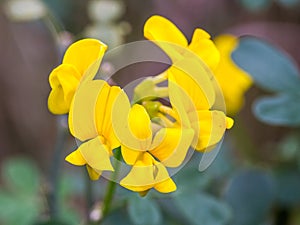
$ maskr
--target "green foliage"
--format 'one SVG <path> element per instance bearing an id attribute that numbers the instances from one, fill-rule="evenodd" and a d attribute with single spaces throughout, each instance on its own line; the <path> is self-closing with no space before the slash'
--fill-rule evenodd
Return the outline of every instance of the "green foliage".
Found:
<path id="1" fill-rule="evenodd" d="M 264 97 L 256 101 L 253 107 L 254 115 L 260 120 L 266 123 L 273 125 L 291 126 L 292 127 L 300 126 L 300 104 L 297 103 L 300 96 L 300 74 L 295 64 L 292 59 L 276 47 L 262 40 L 252 37 L 245 37 L 240 40 L 238 48 L 233 52 L 232 57 L 236 64 L 250 74 L 254 80 L 254 82 L 264 90 L 276 93 L 273 97 Z"/>
<path id="2" fill-rule="evenodd" d="M 275 199 L 276 190 L 274 181 L 272 176 L 268 173 L 262 170 L 246 170 L 248 171 L 243 171 L 233 177 L 227 188 L 225 195 L 226 200 L 233 210 L 233 219 L 232 225 L 248 225 L 259 224 L 265 221 L 266 218 L 270 211 Z"/>
<path id="3" fill-rule="evenodd" d="M 218 200 L 211 196 L 204 193 L 192 193 L 188 194 L 187 193 L 176 196 L 178 197 L 174 198 L 176 205 L 179 209 L 186 217 L 188 224 L 203 225 L 201 224 L 210 225 L 222 225 L 229 224 L 231 217 L 231 211 L 228 205 Z"/>
<path id="4" fill-rule="evenodd" d="M 257 100 L 253 108 L 255 115 L 262 121 L 269 124 L 276 125 L 283 125 L 293 127 L 298 127 L 300 124 L 300 105 L 298 101 L 300 96 L 285 94 L 282 94 L 271 97 L 264 97 Z"/>
<path id="5" fill-rule="evenodd" d="M 277 171 L 276 171 L 275 175 L 278 191 L 278 196 L 277 196 L 279 204 L 285 207 L 291 208 L 296 206 L 299 205 L 300 201 L 300 172 L 294 169 L 289 169 L 285 168 L 287 169 L 281 169 Z"/>
<path id="6" fill-rule="evenodd" d="M 37 220 L 41 213 L 43 209 L 41 198 L 39 196 L 40 182 L 38 170 L 30 160 L 23 158 L 16 158 L 5 162 L 3 166 L 2 174 L 3 180 L 6 186 L 2 189 L 0 189 L 0 220 L 8 225 L 31 225 Z"/>
<path id="7" fill-rule="evenodd" d="M 128 213 L 134 225 L 157 225 L 161 224 L 162 218 L 162 216 L 158 206 L 153 200 L 147 197 L 142 198 L 138 196 L 134 195 L 128 200 Z"/>

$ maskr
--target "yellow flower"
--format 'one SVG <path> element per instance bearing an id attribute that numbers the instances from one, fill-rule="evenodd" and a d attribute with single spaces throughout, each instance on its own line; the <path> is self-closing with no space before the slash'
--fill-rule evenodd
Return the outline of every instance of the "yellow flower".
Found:
<path id="1" fill-rule="evenodd" d="M 225 115 L 223 111 L 211 109 L 215 103 L 214 86 L 210 79 L 209 71 L 205 71 L 196 61 L 188 62 L 192 60 L 182 60 L 180 67 L 173 66 L 168 70 L 169 86 L 169 96 L 171 103 L 178 115 L 180 126 L 188 127 L 192 127 L 195 132 L 194 141 L 193 139 L 192 146 L 199 151 L 206 151 L 213 148 L 222 138 L 226 129 L 230 129 L 233 124 L 233 120 Z"/>
<path id="2" fill-rule="evenodd" d="M 69 112 L 70 105 L 73 98 L 75 92 L 80 82 L 84 79 L 93 79 L 99 66 L 104 53 L 106 50 L 107 46 L 101 42 L 95 39 L 83 39 L 71 45 L 67 50 L 65 54 L 61 65 L 60 65 L 53 70 L 49 76 L 49 82 L 52 89 L 49 96 L 48 101 L 48 107 L 51 112 L 55 114 L 65 114 Z M 91 66 L 97 69 L 91 70 Z M 89 69 L 88 76 L 86 74 L 87 69 L 88 71 Z"/>
<path id="3" fill-rule="evenodd" d="M 238 40 L 235 36 L 229 35 L 220 35 L 214 39 L 215 44 L 219 51 L 221 55 L 221 59 L 218 67 L 214 70 L 214 74 L 223 92 L 226 104 L 227 113 L 230 115 L 234 115 L 240 110 L 243 105 L 244 99 L 244 93 L 250 88 L 252 84 L 252 80 L 250 76 L 246 72 L 241 69 L 233 62 L 231 58 L 231 54 L 238 45 Z"/>
<path id="4" fill-rule="evenodd" d="M 144 36 L 148 39 L 155 42 L 157 44 L 171 57 L 173 63 L 179 59 L 188 55 L 192 52 L 202 59 L 211 69 L 216 68 L 219 62 L 220 57 L 219 52 L 210 38 L 210 35 L 205 31 L 199 28 L 197 28 L 194 32 L 191 42 L 189 44 L 183 33 L 170 21 L 162 16 L 154 15 L 147 20 L 144 26 Z"/>
<path id="5" fill-rule="evenodd" d="M 230 56 L 232 52 L 237 45 L 238 39 L 230 35 L 222 35 L 216 38 L 214 42 L 210 39 L 210 35 L 204 30 L 197 28 L 194 33 L 190 45 L 183 33 L 170 21 L 163 17 L 155 15 L 149 18 L 146 22 L 144 28 L 144 36 L 148 39 L 153 41 L 163 49 L 172 60 L 175 63 L 189 56 L 193 57 L 191 53 L 192 52 L 202 59 L 207 66 L 212 70 L 219 85 L 222 90 L 225 99 L 226 109 L 230 115 L 233 115 L 239 111 L 243 104 L 243 95 L 248 90 L 252 83 L 251 78 L 242 70 L 235 65 Z"/>
<path id="6" fill-rule="evenodd" d="M 169 176 L 166 167 L 177 167 L 181 165 L 186 156 L 189 147 L 194 135 L 194 131 L 192 129 L 170 128 L 162 128 L 154 134 L 152 131 L 150 118 L 143 106 L 136 104 L 131 107 L 126 95 L 120 96 L 120 98 L 116 100 L 116 105 L 122 104 L 122 112 L 118 111 L 118 108 L 113 114 L 113 125 L 117 135 L 121 143 L 121 150 L 124 161 L 132 167 L 131 171 L 121 180 L 120 184 L 130 190 L 143 193 L 153 188 L 160 192 L 164 193 L 171 192 L 176 190 L 176 185 Z"/>
<path id="7" fill-rule="evenodd" d="M 86 165 L 91 179 L 95 180 L 98 179 L 101 174 L 104 170 L 110 171 L 114 170 L 109 159 L 113 154 L 112 150 L 121 145 L 115 135 L 112 125 L 112 115 L 111 113 L 116 99 L 122 92 L 121 88 L 114 86 L 109 86 L 104 80 L 89 80 L 89 81 L 82 83 L 78 88 L 70 107 L 69 120 L 69 126 L 71 134 L 83 143 L 73 152 L 66 157 L 66 160 L 72 164 L 80 166 Z"/>

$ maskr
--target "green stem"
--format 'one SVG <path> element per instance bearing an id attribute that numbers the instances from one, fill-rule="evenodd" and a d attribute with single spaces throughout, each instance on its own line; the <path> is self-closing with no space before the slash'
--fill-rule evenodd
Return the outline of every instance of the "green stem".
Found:
<path id="1" fill-rule="evenodd" d="M 48 197 L 49 210 L 50 218 L 55 219 L 58 217 L 59 208 L 58 205 L 58 199 L 59 181 L 59 177 L 62 159 L 62 153 L 65 145 L 65 141 L 68 134 L 66 131 L 66 129 L 63 124 L 62 126 L 63 120 L 61 116 L 59 119 L 58 117 L 58 122 L 57 137 L 52 162 L 50 169 L 50 179 L 49 177 L 50 185 L 50 190 L 47 197 Z"/>
<path id="2" fill-rule="evenodd" d="M 119 166 L 120 166 L 121 153 L 120 149 L 117 149 L 115 154 L 115 158 L 117 162 L 116 164 L 114 173 L 112 175 L 111 179 L 108 183 L 107 189 L 106 192 L 104 199 L 103 205 L 102 218 L 105 218 L 109 212 L 111 207 L 112 200 L 116 189 L 116 183 L 115 181 L 118 175 Z"/>

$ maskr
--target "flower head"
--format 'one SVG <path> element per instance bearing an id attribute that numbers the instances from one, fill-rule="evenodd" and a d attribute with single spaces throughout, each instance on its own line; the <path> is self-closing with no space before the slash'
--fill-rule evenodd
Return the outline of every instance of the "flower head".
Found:
<path id="1" fill-rule="evenodd" d="M 69 126 L 71 134 L 83 143 L 73 152 L 66 157 L 66 160 L 71 163 L 79 166 L 86 165 L 91 178 L 92 179 L 98 179 L 103 170 L 113 171 L 114 170 L 109 159 L 113 154 L 112 150 L 118 147 L 120 144 L 112 128 L 112 120 L 111 111 L 116 98 L 123 92 L 118 86 L 109 86 L 104 80 L 92 80 L 80 85 L 75 95 L 70 108 L 69 119 Z"/>
<path id="2" fill-rule="evenodd" d="M 49 96 L 48 101 L 48 107 L 51 112 L 55 114 L 65 114 L 69 112 L 70 105 L 73 98 L 75 92 L 80 82 L 84 79 L 93 79 L 100 64 L 102 58 L 106 50 L 107 46 L 101 42 L 95 39 L 83 39 L 73 44 L 69 47 L 65 53 L 62 64 L 55 68 L 51 73 L 49 77 L 49 82 L 52 89 Z"/>
<path id="3" fill-rule="evenodd" d="M 244 71 L 235 64 L 231 58 L 231 54 L 238 45 L 238 40 L 235 36 L 226 34 L 227 35 L 223 35 L 217 36 L 214 40 L 214 42 L 219 51 L 221 55 L 221 59 L 219 63 L 217 68 L 214 70 L 214 74 L 222 90 L 226 104 L 226 109 L 229 115 L 234 115 L 240 110 L 243 105 L 244 99 L 244 94 L 251 86 L 253 82 L 250 76 Z"/>
<path id="4" fill-rule="evenodd" d="M 119 105 L 119 101 L 123 103 L 122 113 L 113 113 L 114 122 L 113 125 L 117 135 L 121 143 L 121 150 L 124 161 L 128 164 L 132 166 L 132 168 L 128 175 L 121 180 L 121 185 L 131 190 L 139 192 L 143 192 L 153 188 L 161 192 L 170 192 L 176 190 L 176 185 L 169 176 L 166 167 L 178 167 L 184 160 L 194 135 L 194 131 L 188 128 L 184 129 L 176 127 L 172 128 L 162 128 L 153 134 L 150 117 L 143 106 L 136 104 L 131 107 L 128 99 L 124 96 L 119 96 L 122 97 L 116 100 L 116 105 Z"/>

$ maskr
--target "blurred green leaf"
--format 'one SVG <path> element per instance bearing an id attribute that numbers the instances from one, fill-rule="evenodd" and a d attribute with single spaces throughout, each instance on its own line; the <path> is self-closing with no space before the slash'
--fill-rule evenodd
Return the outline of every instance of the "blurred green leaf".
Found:
<path id="1" fill-rule="evenodd" d="M 178 208 L 186 217 L 190 224 L 201 225 L 205 224 L 206 225 L 223 225 L 228 224 L 231 218 L 231 211 L 227 204 L 219 201 L 213 197 L 203 193 L 191 193 L 189 194 L 183 194 L 177 195 L 174 199 L 175 203 Z"/>
<path id="2" fill-rule="evenodd" d="M 23 158 L 12 158 L 4 163 L 3 167 L 2 174 L 4 181 L 11 191 L 19 193 L 21 192 L 25 194 L 36 194 L 39 190 L 39 184 L 40 184 L 38 168 L 35 166 L 33 162 L 27 159 Z"/>
<path id="3" fill-rule="evenodd" d="M 119 224 L 126 225 L 132 225 L 132 222 L 129 220 L 128 215 L 128 214 L 124 208 L 120 208 L 116 210 L 115 210 L 108 214 L 106 218 L 100 223 L 103 225 L 115 225 Z"/>
<path id="4" fill-rule="evenodd" d="M 275 175 L 278 191 L 278 195 L 277 197 L 280 203 L 281 204 L 287 207 L 292 207 L 298 205 L 299 205 L 300 199 L 300 172 L 296 170 L 291 168 L 292 169 L 283 169 L 276 172 Z"/>
<path id="5" fill-rule="evenodd" d="M 162 216 L 159 208 L 157 204 L 152 200 L 146 197 L 142 198 L 143 197 L 138 197 L 135 195 L 128 200 L 128 212 L 133 224 L 138 225 L 156 225 L 161 224 L 162 218 Z"/>
<path id="6" fill-rule="evenodd" d="M 257 170 L 251 170 L 243 171 L 233 177 L 226 191 L 225 195 L 225 199 L 232 208 L 233 210 L 233 216 L 234 220 L 232 221 L 231 225 L 248 225 L 259 224 L 263 222 L 267 217 L 275 198 L 275 183 L 272 177 L 265 171 L 255 169 Z"/>
<path id="7" fill-rule="evenodd" d="M 257 85 L 268 91 L 281 92 L 290 92 L 299 93 L 300 81 L 300 75 L 296 65 L 292 59 L 277 47 L 257 38 L 247 36 L 240 39 L 240 43 L 232 55 L 234 62 L 240 67 L 251 75 Z"/>
<path id="8" fill-rule="evenodd" d="M 272 1 L 270 0 L 240 0 L 241 4 L 247 9 L 251 11 L 260 11 L 265 9 L 269 7 L 272 3 Z"/>
<path id="9" fill-rule="evenodd" d="M 272 97 L 267 97 L 261 98 L 255 102 L 253 109 L 255 116 L 262 121 L 269 124 L 274 125 L 282 125 L 286 126 L 295 127 L 300 125 L 300 109 L 299 96 L 286 94 L 283 94 Z"/>
<path id="10" fill-rule="evenodd" d="M 5 222 L 6 225 L 31 225 L 36 221 L 39 216 L 42 209 L 42 208 L 38 199 L 39 198 L 31 197 L 33 196 L 12 195 L 9 193 L 1 191 L 0 194 L 0 222 Z"/>

